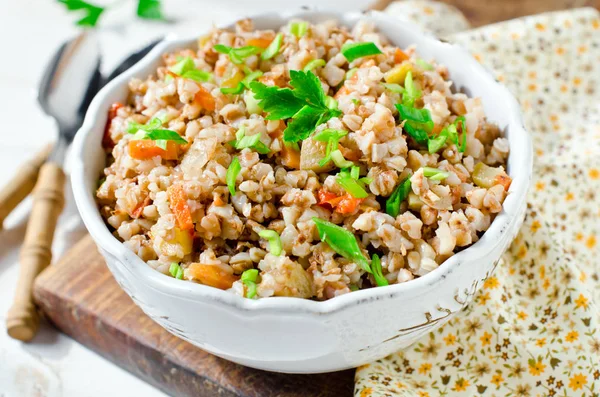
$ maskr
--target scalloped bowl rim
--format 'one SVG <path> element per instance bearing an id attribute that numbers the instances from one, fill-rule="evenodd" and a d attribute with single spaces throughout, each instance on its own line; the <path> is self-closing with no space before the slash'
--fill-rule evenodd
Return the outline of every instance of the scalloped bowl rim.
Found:
<path id="1" fill-rule="evenodd" d="M 96 95 L 87 112 L 84 122 L 73 142 L 71 179 L 76 203 L 85 225 L 95 241 L 101 248 L 117 258 L 122 266 L 134 277 L 140 277 L 150 287 L 165 294 L 188 299 L 208 299 L 216 303 L 220 303 L 242 312 L 272 312 L 326 314 L 336 312 L 365 300 L 393 298 L 400 294 L 415 293 L 426 285 L 439 283 L 466 257 L 471 261 L 485 257 L 501 241 L 500 234 L 515 222 L 519 222 L 518 215 L 530 184 L 532 165 L 532 149 L 531 138 L 524 128 L 519 104 L 507 88 L 495 80 L 489 71 L 482 66 L 461 46 L 442 41 L 430 34 L 422 32 L 420 28 L 402 19 L 402 24 L 411 28 L 439 50 L 450 48 L 472 68 L 493 81 L 497 95 L 508 101 L 511 112 L 507 117 L 507 128 L 516 130 L 510 139 L 517 139 L 524 148 L 524 154 L 516 163 L 518 169 L 512 183 L 502 211 L 498 214 L 480 240 L 471 246 L 447 259 L 435 270 L 410 282 L 360 290 L 338 296 L 325 301 L 318 301 L 289 297 L 273 297 L 254 300 L 241 297 L 229 292 L 200 284 L 179 280 L 166 276 L 152 268 L 111 234 L 99 213 L 94 197 L 85 187 L 85 150 L 86 138 L 97 123 L 105 123 L 106 113 L 105 98 L 158 59 L 169 48 L 188 45 L 201 35 L 179 38 L 174 35 L 169 35 L 135 65 L 109 83 Z M 250 17 L 255 18 L 272 17 L 285 20 L 296 17 L 317 17 L 326 15 L 336 18 L 359 18 L 371 15 L 392 22 L 398 22 L 398 18 L 376 11 L 342 13 L 329 10 L 305 7 L 293 11 L 260 13 Z M 219 24 L 220 27 L 230 27 L 238 18 Z"/>

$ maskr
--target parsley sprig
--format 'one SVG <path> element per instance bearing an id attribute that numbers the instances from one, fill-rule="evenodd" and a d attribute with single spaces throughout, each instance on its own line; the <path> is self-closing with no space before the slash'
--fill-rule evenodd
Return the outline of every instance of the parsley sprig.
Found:
<path id="1" fill-rule="evenodd" d="M 310 71 L 300 71 L 290 70 L 290 84 L 293 89 L 267 86 L 259 82 L 250 82 L 250 87 L 261 108 L 269 114 L 266 118 L 270 120 L 292 119 L 284 130 L 283 137 L 285 142 L 296 142 L 306 139 L 313 133 L 317 126 L 342 113 L 339 109 L 328 107 L 326 97 L 318 77 Z"/>
<path id="2" fill-rule="evenodd" d="M 81 0 L 58 0 L 58 2 L 64 4 L 68 11 L 82 12 L 83 16 L 75 23 L 78 25 L 84 27 L 93 27 L 97 25 L 100 17 L 108 7 L 104 7 Z M 165 18 L 162 12 L 160 0 L 138 0 L 137 4 L 136 13 L 139 18 L 154 20 L 164 20 Z"/>

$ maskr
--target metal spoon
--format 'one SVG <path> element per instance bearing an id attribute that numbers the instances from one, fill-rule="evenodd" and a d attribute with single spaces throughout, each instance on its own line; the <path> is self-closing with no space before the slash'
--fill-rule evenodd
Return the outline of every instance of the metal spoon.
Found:
<path id="1" fill-rule="evenodd" d="M 39 324 L 39 316 L 32 301 L 33 280 L 51 261 L 51 248 L 57 220 L 64 205 L 64 190 L 65 175 L 62 169 L 66 150 L 83 121 L 84 116 L 91 100 L 102 84 L 100 69 L 100 55 L 99 46 L 93 32 L 85 32 L 62 45 L 50 62 L 40 84 L 38 100 L 45 113 L 54 118 L 57 124 L 59 135 L 47 162 L 42 166 L 34 190 L 34 202 L 20 254 L 20 271 L 14 303 L 7 315 L 7 331 L 11 337 L 25 341 L 31 340 L 37 331 Z"/>

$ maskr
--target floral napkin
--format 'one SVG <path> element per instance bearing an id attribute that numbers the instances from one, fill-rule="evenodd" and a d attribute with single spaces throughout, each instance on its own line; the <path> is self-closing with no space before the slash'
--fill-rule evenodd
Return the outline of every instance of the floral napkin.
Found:
<path id="1" fill-rule="evenodd" d="M 429 334 L 411 346 L 376 362 L 359 367 L 356 373 L 355 396 L 438 396 L 442 395 L 487 396 L 598 396 L 600 392 L 600 188 L 600 15 L 595 9 L 578 9 L 523 18 L 451 35 L 449 39 L 468 48 L 477 59 L 493 71 L 498 79 L 508 86 L 521 103 L 527 128 L 534 138 L 534 174 L 526 219 L 519 235 L 470 306 L 440 329 Z M 465 18 L 440 3 L 417 1 L 394 3 L 388 12 L 420 23 L 425 28 L 448 22 L 447 26 L 462 26 Z"/>

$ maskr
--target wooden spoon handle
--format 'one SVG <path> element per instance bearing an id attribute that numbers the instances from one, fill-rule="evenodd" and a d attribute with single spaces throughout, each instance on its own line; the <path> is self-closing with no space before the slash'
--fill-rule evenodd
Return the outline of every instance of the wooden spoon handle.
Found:
<path id="1" fill-rule="evenodd" d="M 0 230 L 5 219 L 12 211 L 24 198 L 28 196 L 35 186 L 39 171 L 41 167 L 47 159 L 52 147 L 51 143 L 37 153 L 35 157 L 29 160 L 19 167 L 18 171 L 15 175 L 0 191 Z"/>
<path id="2" fill-rule="evenodd" d="M 60 166 L 55 163 L 46 163 L 41 168 L 34 192 L 34 199 L 32 211 L 28 222 L 24 242 L 20 254 L 20 269 L 15 298 L 13 305 L 7 315 L 7 332 L 13 338 L 25 341 L 31 340 L 35 335 L 39 326 L 39 315 L 33 303 L 32 296 L 33 284 L 36 277 L 50 262 L 52 255 L 51 248 L 57 221 L 64 205 L 64 189 L 65 175 Z"/>

